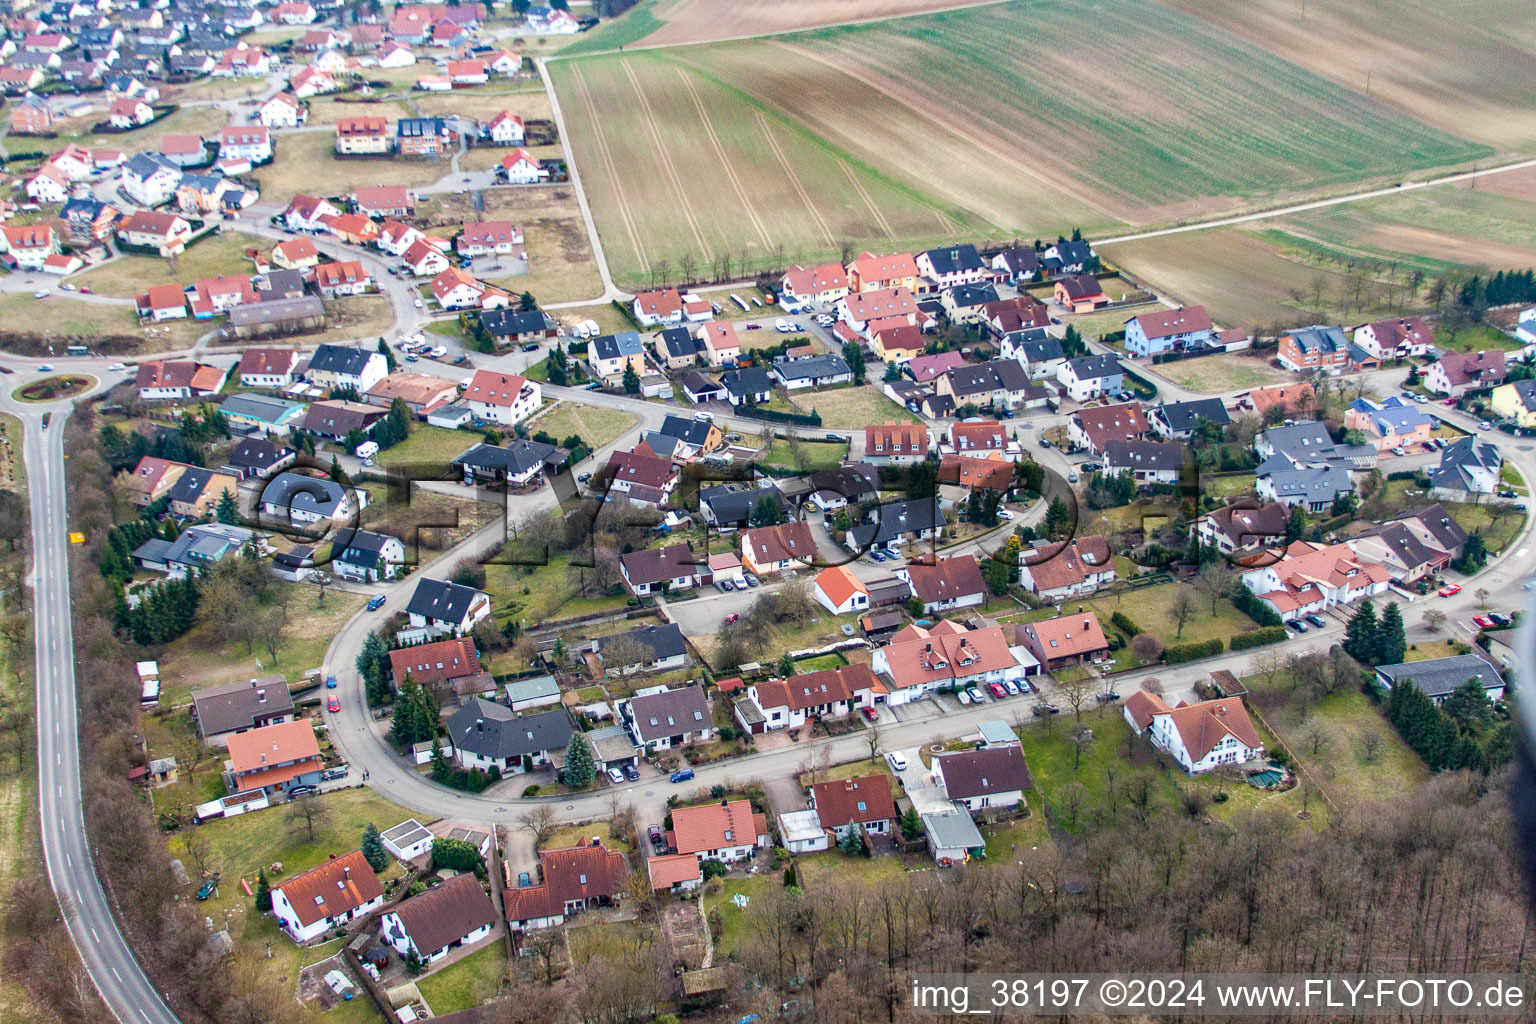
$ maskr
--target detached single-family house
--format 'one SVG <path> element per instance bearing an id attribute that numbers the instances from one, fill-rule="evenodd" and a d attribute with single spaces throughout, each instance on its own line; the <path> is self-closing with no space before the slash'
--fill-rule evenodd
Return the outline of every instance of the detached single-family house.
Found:
<path id="1" fill-rule="evenodd" d="M 894 548 L 920 541 L 939 539 L 943 535 L 944 519 L 941 505 L 937 498 L 884 503 L 871 510 L 864 523 L 855 526 L 846 533 L 845 545 L 857 554 L 874 548 Z"/>
<path id="2" fill-rule="evenodd" d="M 227 747 L 231 736 L 272 725 L 293 721 L 295 707 L 286 682 L 281 675 L 270 675 L 260 678 L 193 690 L 191 714 L 199 737 L 206 743 L 219 747 Z"/>
<path id="3" fill-rule="evenodd" d="M 1171 708 L 1156 694 L 1139 690 L 1124 702 L 1123 715 L 1138 735 L 1145 733 L 1154 746 L 1169 754 L 1188 775 L 1200 774 L 1228 765 L 1241 765 L 1264 757 L 1264 746 L 1240 698 L 1224 698 L 1181 704 Z"/>
<path id="4" fill-rule="evenodd" d="M 295 719 L 262 726 L 228 735 L 225 745 L 229 754 L 229 766 L 224 773 L 228 791 L 235 794 L 259 791 L 270 793 L 280 790 L 285 793 L 298 786 L 312 786 L 317 783 L 323 766 L 313 724 L 309 719 Z"/>
<path id="5" fill-rule="evenodd" d="M 402 541 L 397 537 L 361 530 L 343 530 L 333 544 L 331 568 L 341 578 L 362 582 L 376 582 L 394 578 L 405 561 L 405 549 Z"/>
<path id="6" fill-rule="evenodd" d="M 1458 398 L 1471 390 L 1497 387 L 1507 380 L 1506 354 L 1502 349 L 1471 353 L 1445 352 L 1424 374 L 1425 388 L 1439 394 Z"/>
<path id="7" fill-rule="evenodd" d="M 567 918 L 592 908 L 617 904 L 624 895 L 628 869 L 624 854 L 606 848 L 600 843 L 583 843 L 575 847 L 539 851 L 539 884 L 506 889 L 502 895 L 509 929 L 519 933 L 563 924 Z"/>
<path id="8" fill-rule="evenodd" d="M 606 382 L 613 383 L 621 380 L 628 368 L 638 375 L 646 373 L 644 349 L 637 331 L 624 331 L 619 333 L 600 336 L 589 343 L 588 358 L 594 375 Z"/>
<path id="9" fill-rule="evenodd" d="M 1354 327 L 1352 336 L 1353 344 L 1379 360 L 1425 356 L 1433 344 L 1433 331 L 1419 315 L 1377 321 Z"/>
<path id="10" fill-rule="evenodd" d="M 1199 422 L 1204 419 L 1218 427 L 1226 428 L 1231 422 L 1230 414 L 1220 398 L 1213 398 L 1186 402 L 1167 404 L 1153 409 L 1148 417 L 1152 430 L 1163 438 L 1173 440 L 1186 440 L 1192 437 Z"/>
<path id="11" fill-rule="evenodd" d="M 760 576 L 783 571 L 809 567 L 817 552 L 816 544 L 809 523 L 802 521 L 788 523 L 747 530 L 742 537 L 742 563 L 747 570 Z"/>
<path id="12" fill-rule="evenodd" d="M 1260 503 L 1250 497 L 1218 508 L 1197 518 L 1192 526 L 1200 544 L 1213 546 L 1224 555 L 1267 548 L 1273 542 L 1285 538 L 1290 508 L 1279 502 Z"/>
<path id="13" fill-rule="evenodd" d="M 681 544 L 620 554 L 620 572 L 632 593 L 642 596 L 657 592 L 666 592 L 689 589 L 697 586 L 702 566 L 688 545 Z"/>
<path id="14" fill-rule="evenodd" d="M 865 584 L 844 565 L 824 568 L 817 576 L 814 584 L 813 593 L 818 602 L 836 616 L 869 609 L 869 593 Z"/>
<path id="15" fill-rule="evenodd" d="M 788 312 L 798 312 L 810 307 L 824 307 L 835 303 L 849 293 L 849 283 L 847 273 L 841 265 L 833 263 L 808 268 L 796 265 L 784 274 L 780 282 L 780 305 Z"/>
<path id="16" fill-rule="evenodd" d="M 442 580 L 424 577 L 418 583 L 406 608 L 412 628 L 430 627 L 457 635 L 468 633 L 478 621 L 490 615 L 491 599 L 489 595 L 473 588 Z"/>
<path id="17" fill-rule="evenodd" d="M 1033 623 L 1020 624 L 1016 628 L 1016 638 L 1049 673 L 1063 667 L 1091 662 L 1097 664 L 1110 659 L 1109 645 L 1096 614 L 1091 610 Z"/>
<path id="18" fill-rule="evenodd" d="M 932 761 L 932 770 L 936 781 L 949 799 L 972 813 L 992 808 L 1013 809 L 1022 799 L 1025 791 L 1034 788 L 1020 744 L 1003 744 L 974 750 L 935 755 Z"/>
<path id="19" fill-rule="evenodd" d="M 357 514 L 367 499 L 367 492 L 359 489 L 345 488 L 331 479 L 311 476 L 296 472 L 283 472 L 266 483 L 260 493 L 260 507 L 263 517 L 276 524 L 301 527 L 320 522 L 348 520 Z"/>
<path id="20" fill-rule="evenodd" d="M 634 315 L 642 326 L 652 327 L 664 324 L 679 324 L 684 320 L 683 299 L 678 290 L 669 288 L 638 294 L 632 304 Z"/>
<path id="21" fill-rule="evenodd" d="M 503 705 L 476 696 L 448 718 L 446 724 L 447 736 L 459 764 L 465 768 L 486 771 L 494 767 L 504 775 L 518 774 L 551 764 L 551 752 L 564 751 L 575 731 L 569 715 L 563 708 L 520 715 Z"/>
<path id="22" fill-rule="evenodd" d="M 365 393 L 388 374 L 388 363 L 384 355 L 376 351 L 332 344 L 321 344 L 312 354 L 304 376 L 311 383 L 326 389 L 352 388 L 361 393 Z"/>
<path id="23" fill-rule="evenodd" d="M 1143 441 L 1151 428 L 1139 402 L 1134 402 L 1124 404 L 1082 409 L 1072 414 L 1068 426 L 1068 438 L 1074 446 L 1088 450 L 1097 455 L 1102 455 L 1110 441 Z"/>
<path id="24" fill-rule="evenodd" d="M 1391 572 L 1386 565 L 1362 562 L 1347 544 L 1327 544 L 1297 540 L 1285 547 L 1275 563 L 1243 573 L 1240 578 L 1243 585 L 1287 620 L 1384 593 L 1392 581 Z"/>
<path id="25" fill-rule="evenodd" d="M 222 368 L 190 361 L 147 361 L 138 364 L 135 386 L 139 392 L 139 397 L 145 401 L 170 400 L 217 394 L 223 387 L 228 371 Z"/>
<path id="26" fill-rule="evenodd" d="M 496 910 L 479 879 L 472 873 L 463 873 L 418 895 L 409 898 L 380 918 L 381 938 L 403 956 L 413 955 L 423 964 L 432 964 L 444 958 L 454 949 L 470 946 L 489 936 L 496 923 Z"/>
<path id="27" fill-rule="evenodd" d="M 918 287 L 919 272 L 914 255 L 907 253 L 879 256 L 866 252 L 848 264 L 845 268 L 850 292 L 867 292 L 900 288 L 910 292 Z"/>
<path id="28" fill-rule="evenodd" d="M 1431 497 L 1439 500 L 1462 501 L 1478 501 L 1504 487 L 1501 478 L 1503 461 L 1496 446 L 1487 443 L 1475 436 L 1467 436 L 1453 442 L 1441 451 L 1440 465 L 1429 471 Z"/>
<path id="29" fill-rule="evenodd" d="M 708 743 L 713 737 L 715 728 L 708 698 L 703 686 L 696 684 L 672 689 L 657 687 L 640 690 L 632 698 L 615 703 L 617 712 L 633 737 L 636 745 L 651 753 L 665 749 L 674 749 L 689 743 Z"/>
<path id="30" fill-rule="evenodd" d="M 1536 380 L 1527 379 L 1512 382 L 1498 386 L 1492 392 L 1490 404 L 1494 414 L 1503 419 L 1511 420 L 1519 428 L 1529 430 L 1536 429 Z"/>
<path id="31" fill-rule="evenodd" d="M 1166 352 L 1195 350 L 1210 345 L 1215 335 L 1214 326 L 1204 307 L 1199 305 L 1139 314 L 1126 321 L 1125 336 L 1125 350 L 1134 356 L 1149 357 Z"/>
<path id="32" fill-rule="evenodd" d="M 887 835 L 893 833 L 898 815 L 891 790 L 890 777 L 883 773 L 812 784 L 808 791 L 809 801 L 821 826 L 836 843 L 856 828 L 869 835 Z"/>
<path id="33" fill-rule="evenodd" d="M 1427 444 L 1438 421 L 1422 411 L 1414 404 L 1394 395 L 1379 404 L 1363 397 L 1354 400 L 1346 409 L 1344 423 L 1345 429 L 1358 429 L 1382 452 L 1396 448 Z"/>
<path id="34" fill-rule="evenodd" d="M 298 944 L 306 945 L 384 905 L 384 891 L 377 877 L 360 851 L 353 851 L 340 857 L 334 858 L 271 888 L 272 912 L 283 931 Z"/>
<path id="35" fill-rule="evenodd" d="M 1075 274 L 1056 281 L 1053 292 L 1055 300 L 1070 312 L 1075 313 L 1089 312 L 1108 305 L 1110 300 L 1103 292 L 1098 280 L 1091 274 Z"/>
<path id="36" fill-rule="evenodd" d="M 467 637 L 457 637 L 427 643 L 407 646 L 389 652 L 392 680 L 397 693 L 408 676 L 419 685 L 436 694 L 451 691 L 465 697 L 495 690 L 494 680 L 483 668 L 472 639 Z"/>
<path id="37" fill-rule="evenodd" d="M 680 855 L 692 855 L 700 861 L 713 860 L 729 863 L 750 858 L 758 848 L 768 849 L 772 844 L 765 815 L 755 811 L 748 800 L 739 799 L 694 806 L 678 807 L 672 811 L 673 826 L 669 834 L 669 845 Z"/>
<path id="38" fill-rule="evenodd" d="M 1282 367 L 1293 372 L 1307 370 L 1346 367 L 1349 363 L 1349 342 L 1340 327 L 1318 325 L 1284 332 L 1279 341 L 1277 357 Z"/>
<path id="39" fill-rule="evenodd" d="M 874 465 L 905 465 L 926 459 L 931 446 L 931 439 L 926 427 L 921 424 L 888 421 L 881 425 L 872 425 L 864 427 L 865 447 L 864 460 Z"/>
<path id="40" fill-rule="evenodd" d="M 1064 360 L 1057 371 L 1057 380 L 1063 387 L 1068 398 L 1074 401 L 1081 402 L 1108 394 L 1118 393 L 1123 387 L 1123 372 L 1117 358 L 1110 354 L 1099 354 Z"/>
<path id="41" fill-rule="evenodd" d="M 1186 446 L 1177 442 L 1110 440 L 1105 445 L 1102 474 L 1109 478 L 1129 473 L 1138 485 L 1163 484 L 1174 484 L 1178 482 L 1185 457 Z"/>
<path id="42" fill-rule="evenodd" d="M 1506 683 L 1499 671 L 1488 661 L 1476 655 L 1469 654 L 1401 664 L 1378 666 L 1375 670 L 1377 680 L 1382 687 L 1389 689 L 1400 683 L 1413 685 L 1438 706 L 1459 687 L 1471 680 L 1476 680 L 1490 701 L 1500 701 L 1504 697 Z"/>
<path id="43" fill-rule="evenodd" d="M 1097 536 L 1079 536 L 1063 545 L 1047 541 L 1021 553 L 1020 585 L 1046 602 L 1057 603 L 1068 598 L 1085 596 L 1114 581 L 1117 574 L 1107 539 Z"/>
<path id="44" fill-rule="evenodd" d="M 687 645 L 680 629 L 674 624 L 642 627 L 628 632 L 600 637 L 593 640 L 593 648 L 607 673 L 627 675 L 639 672 L 667 671 L 685 666 L 688 661 Z"/>
<path id="45" fill-rule="evenodd" d="M 516 424 L 541 408 L 541 386 L 520 376 L 483 369 L 475 372 L 461 399 L 479 419 L 506 425 Z"/>
<path id="46" fill-rule="evenodd" d="M 895 570 L 895 576 L 907 582 L 913 596 L 922 603 L 924 614 L 933 614 L 985 604 L 988 590 L 975 557 L 971 554 L 949 557 L 941 557 L 932 562 L 912 562 Z"/>

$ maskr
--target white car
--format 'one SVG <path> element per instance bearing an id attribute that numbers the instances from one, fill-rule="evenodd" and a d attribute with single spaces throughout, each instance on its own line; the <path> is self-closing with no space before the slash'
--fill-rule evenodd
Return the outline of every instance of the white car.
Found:
<path id="1" fill-rule="evenodd" d="M 439 359 L 446 356 L 448 350 L 442 346 L 434 346 L 428 354 L 435 359 Z"/>
<path id="2" fill-rule="evenodd" d="M 794 329 L 790 322 L 782 318 L 775 320 L 775 330 L 779 333 L 792 333 Z"/>
<path id="3" fill-rule="evenodd" d="M 895 752 L 885 754 L 887 761 L 893 771 L 900 772 L 904 771 L 908 768 L 908 763 L 904 757 L 899 753 Z"/>
<path id="4" fill-rule="evenodd" d="M 65 282 L 60 284 L 60 289 L 66 291 L 74 291 L 78 288 L 74 283 Z"/>
<path id="5" fill-rule="evenodd" d="M 419 309 L 423 308 L 423 301 L 419 298 L 415 298 L 413 302 L 415 308 Z"/>
<path id="6" fill-rule="evenodd" d="M 1000 519 L 1005 520 L 1012 520 L 1014 517 L 1014 513 L 1006 509 L 999 509 L 997 514 Z"/>
<path id="7" fill-rule="evenodd" d="M 45 289 L 39 289 L 33 293 L 34 299 L 42 299 L 47 297 L 51 294 L 49 290 Z"/>
<path id="8" fill-rule="evenodd" d="M 625 777 L 622 771 L 618 768 L 610 767 L 605 771 L 610 782 L 615 785 L 622 785 L 625 781 Z"/>
<path id="9" fill-rule="evenodd" d="M 117 362 L 108 367 L 108 372 L 122 372 L 127 370 L 128 368 L 126 364 L 121 362 Z"/>

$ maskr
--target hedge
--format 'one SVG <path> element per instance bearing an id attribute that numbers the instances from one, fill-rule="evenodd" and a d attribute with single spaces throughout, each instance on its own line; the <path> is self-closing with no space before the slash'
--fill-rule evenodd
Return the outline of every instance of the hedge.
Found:
<path id="1" fill-rule="evenodd" d="M 1260 629 L 1232 636 L 1229 641 L 1230 650 L 1235 651 L 1257 647 L 1286 640 L 1287 632 L 1283 626 L 1267 626 Z"/>
<path id="2" fill-rule="evenodd" d="M 1226 646 L 1221 638 L 1214 638 L 1208 641 L 1169 646 L 1164 649 L 1163 656 L 1166 663 L 1172 665 L 1221 654 Z"/>
<path id="3" fill-rule="evenodd" d="M 1236 587 L 1232 601 L 1235 607 L 1261 626 L 1270 627 L 1279 627 L 1283 625 L 1283 620 L 1269 604 L 1260 600 L 1245 586 Z"/>
<path id="4" fill-rule="evenodd" d="M 753 406 L 740 406 L 733 413 L 738 416 L 765 420 L 769 422 L 786 423 L 797 425 L 818 427 L 822 425 L 822 419 L 819 414 L 813 413 L 808 415 L 785 413 Z"/>
<path id="5" fill-rule="evenodd" d="M 1129 636 L 1136 636 L 1144 631 L 1127 616 L 1122 612 L 1117 610 L 1112 614 L 1111 619 L 1112 624 Z"/>

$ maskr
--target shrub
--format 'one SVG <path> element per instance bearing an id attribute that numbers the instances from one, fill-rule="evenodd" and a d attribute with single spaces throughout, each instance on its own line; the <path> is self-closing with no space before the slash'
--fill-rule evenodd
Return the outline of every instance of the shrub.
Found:
<path id="1" fill-rule="evenodd" d="M 1261 626 L 1270 627 L 1278 627 L 1283 624 L 1281 618 L 1270 605 L 1260 600 L 1245 586 L 1235 587 L 1232 601 L 1235 607 Z"/>
<path id="2" fill-rule="evenodd" d="M 1266 626 L 1256 630 L 1232 636 L 1229 641 L 1230 650 L 1236 651 L 1278 642 L 1286 639 L 1286 629 L 1282 626 Z"/>
<path id="3" fill-rule="evenodd" d="M 1134 636 L 1144 632 L 1140 627 L 1131 620 L 1123 612 L 1116 610 L 1111 617 L 1111 621 L 1114 626 L 1130 636 Z"/>
<path id="4" fill-rule="evenodd" d="M 528 785 L 523 791 L 521 795 L 523 798 L 537 796 L 540 790 L 540 785 Z"/>
<path id="5" fill-rule="evenodd" d="M 1225 645 L 1221 638 L 1214 638 L 1207 641 L 1168 646 L 1164 649 L 1163 656 L 1167 664 L 1177 664 L 1215 655 L 1223 651 Z"/>
<path id="6" fill-rule="evenodd" d="M 726 864 L 718 860 L 711 859 L 705 860 L 701 863 L 701 872 L 703 877 L 706 882 L 716 877 L 724 876 L 728 870 Z"/>

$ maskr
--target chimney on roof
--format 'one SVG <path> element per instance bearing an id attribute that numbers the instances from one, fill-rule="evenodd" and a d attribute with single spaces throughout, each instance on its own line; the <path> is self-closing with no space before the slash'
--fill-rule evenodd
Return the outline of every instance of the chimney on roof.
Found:
<path id="1" fill-rule="evenodd" d="M 266 703 L 266 690 L 260 687 L 257 691 L 258 703 Z"/>
<path id="2" fill-rule="evenodd" d="M 1083 621 L 1083 629 L 1087 631 L 1090 627 L 1090 622 L 1086 617 Z"/>

